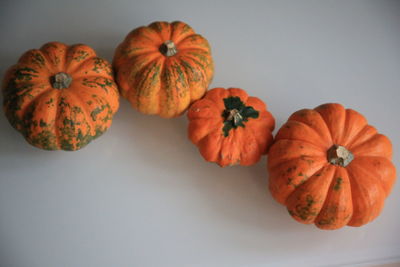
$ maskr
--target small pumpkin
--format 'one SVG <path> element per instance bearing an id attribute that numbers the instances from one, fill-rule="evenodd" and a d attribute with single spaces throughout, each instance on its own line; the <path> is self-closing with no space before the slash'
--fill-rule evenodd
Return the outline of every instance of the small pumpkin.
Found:
<path id="1" fill-rule="evenodd" d="M 107 130 L 111 124 L 113 116 L 119 105 L 119 97 L 118 90 L 113 78 L 111 65 L 105 60 L 98 57 L 93 49 L 83 44 L 78 44 L 70 46 L 57 42 L 50 42 L 37 49 L 29 50 L 21 56 L 18 62 L 7 71 L 3 81 L 4 111 L 11 125 L 21 133 L 29 143 L 36 147 L 48 150 L 75 150 L 80 149 Z"/>
<path id="2" fill-rule="evenodd" d="M 125 39 L 116 49 L 113 61 L 113 66 L 116 73 L 116 79 L 122 96 L 130 101 L 133 107 L 145 114 L 155 114 L 167 118 L 175 117 L 181 115 L 193 101 L 201 98 L 207 89 L 213 77 L 214 67 L 209 44 L 205 38 L 198 34 L 188 25 L 182 22 L 177 21 L 172 23 L 164 22 L 155 22 L 146 27 L 139 27 L 127 35 Z"/>
<path id="3" fill-rule="evenodd" d="M 260 157 L 266 153 L 273 139 L 272 134 L 275 124 L 275 120 L 271 114 L 266 108 L 266 104 L 258 98 L 249 96 L 245 91 L 239 88 L 214 88 L 206 93 L 203 99 L 196 101 L 189 109 L 187 116 L 189 120 L 188 133 L 190 139 L 199 149 L 201 154 L 205 160 L 216 163 L 222 167 L 234 165 L 238 164 L 246 166 L 254 164 L 259 161 Z"/>
<path id="4" fill-rule="evenodd" d="M 320 229 L 337 229 L 346 225 L 353 226 L 361 226 L 375 219 L 380 213 L 384 205 L 384 200 L 389 194 L 395 181 L 396 171 L 391 161 L 392 153 L 392 146 L 390 140 L 368 124 L 364 116 L 351 109 L 345 109 L 341 104 L 325 104 L 313 109 L 303 109 L 293 113 L 285 124 L 280 128 L 270 149 L 268 158 L 269 188 L 274 198 L 280 203 L 286 206 L 291 216 L 296 220 L 302 223 L 309 224 L 313 223 Z"/>

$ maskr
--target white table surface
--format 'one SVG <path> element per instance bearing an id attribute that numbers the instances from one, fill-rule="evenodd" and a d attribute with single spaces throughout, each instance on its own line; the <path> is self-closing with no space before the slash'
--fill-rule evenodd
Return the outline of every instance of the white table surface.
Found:
<path id="1" fill-rule="evenodd" d="M 187 121 L 185 117 L 168 120 L 140 114 L 131 108 L 126 100 L 121 99 L 121 106 L 109 131 L 79 152 L 48 152 L 31 147 L 8 123 L 2 112 L 0 116 L 0 267 L 43 267 L 66 266 L 78 267 L 179 266 L 325 266 L 339 265 L 354 266 L 400 261 L 400 186 L 397 182 L 380 217 L 362 228 L 347 227 L 334 231 L 322 231 L 311 225 L 302 225 L 291 219 L 285 208 L 274 201 L 267 190 L 266 156 L 256 166 L 224 168 L 204 161 L 186 136 Z M 115 48 L 131 29 L 158 20 L 183 20 L 211 42 L 216 68 L 212 87 L 242 87 L 267 102 L 280 127 L 291 113 L 302 108 L 311 108 L 326 102 L 339 102 L 364 114 L 372 125 L 392 139 L 394 149 L 394 163 L 399 169 L 400 127 L 400 1 L 390 1 L 235 1 L 228 2 L 206 0 L 190 1 L 47 1 L 0 1 L 0 21 L 2 36 L 0 40 L 0 75 L 26 50 L 39 47 L 49 41 L 61 41 L 69 44 L 85 43 L 97 50 L 99 55 L 111 61 Z"/>

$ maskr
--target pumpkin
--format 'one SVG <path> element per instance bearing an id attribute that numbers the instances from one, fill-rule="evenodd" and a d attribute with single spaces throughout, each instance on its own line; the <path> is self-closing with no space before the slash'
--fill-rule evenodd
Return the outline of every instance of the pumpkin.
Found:
<path id="1" fill-rule="evenodd" d="M 202 98 L 212 79 L 214 70 L 209 43 L 205 38 L 198 34 L 188 25 L 182 22 L 177 21 L 172 23 L 162 22 L 155 22 L 146 27 L 139 27 L 127 35 L 125 39 L 116 49 L 113 61 L 113 65 L 116 75 L 116 79 L 122 96 L 130 101 L 133 107 L 145 114 L 155 114 L 165 118 L 175 117 L 181 115 L 193 101 Z"/>
<path id="2" fill-rule="evenodd" d="M 239 164 L 245 166 L 252 165 L 259 161 L 260 157 L 266 153 L 273 139 L 272 134 L 275 124 L 275 120 L 271 114 L 266 108 L 266 104 L 258 98 L 249 96 L 245 91 L 239 88 L 232 88 L 228 89 L 220 88 L 214 88 L 206 93 L 203 99 L 194 102 L 188 111 L 187 116 L 189 120 L 188 132 L 189 138 L 199 149 L 201 154 L 205 160 L 216 163 L 222 167 Z"/>
<path id="3" fill-rule="evenodd" d="M 375 219 L 380 213 L 383 207 L 385 198 L 388 196 L 395 181 L 396 171 L 391 161 L 392 153 L 392 146 L 390 140 L 368 124 L 364 116 L 351 109 L 345 109 L 341 104 L 325 104 L 313 109 L 302 109 L 292 114 L 284 125 L 280 128 L 270 149 L 268 159 L 269 183 L 269 189 L 275 199 L 280 203 L 286 206 L 291 216 L 296 220 L 305 224 L 313 223 L 320 229 L 337 229 L 346 225 L 353 226 L 361 226 Z"/>
<path id="4" fill-rule="evenodd" d="M 113 115 L 117 111 L 119 104 L 119 97 L 118 90 L 113 78 L 111 65 L 104 59 L 97 57 L 94 49 L 82 44 L 78 44 L 70 46 L 57 42 L 50 42 L 37 49 L 29 50 L 21 56 L 18 62 L 7 71 L 3 81 L 4 111 L 11 125 L 21 133 L 29 143 L 36 147 L 48 150 L 76 150 L 81 148 L 108 129 L 111 124 Z"/>

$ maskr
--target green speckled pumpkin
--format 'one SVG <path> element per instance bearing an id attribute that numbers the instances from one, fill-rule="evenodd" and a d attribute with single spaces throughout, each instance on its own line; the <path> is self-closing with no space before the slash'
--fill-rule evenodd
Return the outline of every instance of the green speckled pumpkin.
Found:
<path id="1" fill-rule="evenodd" d="M 182 22 L 177 21 L 172 23 L 164 22 L 155 22 L 146 27 L 139 27 L 127 35 L 125 39 L 116 49 L 113 64 L 116 74 L 116 79 L 122 96 L 130 101 L 133 107 L 144 114 L 154 114 L 166 118 L 179 116 L 188 108 L 190 104 L 204 95 L 213 77 L 214 67 L 209 44 L 205 38 L 198 34 L 188 25 Z"/>
<path id="2" fill-rule="evenodd" d="M 77 150 L 83 147 L 107 130 L 111 124 L 113 116 L 119 107 L 119 96 L 117 87 L 114 81 L 111 66 L 107 61 L 96 56 L 95 51 L 86 45 L 79 44 L 70 46 L 57 42 L 52 42 L 44 45 L 39 49 L 30 50 L 23 54 L 16 65 L 12 66 L 7 72 L 3 81 L 2 88 L 4 99 L 4 111 L 11 125 L 21 133 L 29 143 L 36 147 L 48 150 Z"/>

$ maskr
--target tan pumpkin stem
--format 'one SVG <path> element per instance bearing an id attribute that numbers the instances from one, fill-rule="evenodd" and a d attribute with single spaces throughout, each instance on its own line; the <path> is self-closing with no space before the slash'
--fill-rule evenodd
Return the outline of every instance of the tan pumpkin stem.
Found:
<path id="1" fill-rule="evenodd" d="M 233 120 L 234 124 L 235 125 L 237 126 L 239 122 L 243 120 L 243 118 L 240 113 L 237 109 L 233 109 L 229 111 L 229 114 L 226 120 L 231 121 Z"/>
<path id="2" fill-rule="evenodd" d="M 354 155 L 348 150 L 344 147 L 339 145 L 334 145 L 328 150 L 327 154 L 329 163 L 343 167 L 345 167 L 354 159 Z"/>
<path id="3" fill-rule="evenodd" d="M 69 88 L 70 85 L 72 81 L 72 77 L 68 74 L 63 72 L 60 72 L 51 77 L 52 88 L 59 89 Z"/>
<path id="4" fill-rule="evenodd" d="M 178 52 L 176 47 L 173 41 L 169 40 L 167 40 L 159 47 L 159 51 L 164 55 L 168 57 L 175 55 Z"/>

